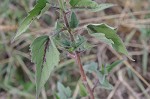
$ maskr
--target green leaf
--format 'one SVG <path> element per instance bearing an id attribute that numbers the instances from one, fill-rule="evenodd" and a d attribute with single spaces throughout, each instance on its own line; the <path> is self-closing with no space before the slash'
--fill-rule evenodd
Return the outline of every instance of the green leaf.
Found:
<path id="1" fill-rule="evenodd" d="M 55 35 L 55 41 L 57 44 L 57 45 L 62 47 L 66 49 L 70 48 L 71 47 L 71 43 L 69 39 L 68 41 L 68 39 L 64 32 L 62 32 Z M 56 29 L 56 31 L 57 31 L 57 30 Z"/>
<path id="2" fill-rule="evenodd" d="M 98 77 L 100 84 L 101 87 L 105 89 L 109 90 L 113 89 L 113 87 L 106 78 L 106 75 L 105 75 L 98 71 L 96 71 L 96 73 Z"/>
<path id="3" fill-rule="evenodd" d="M 47 36 L 43 36 L 36 38 L 33 42 L 30 47 L 31 48 L 32 62 L 34 62 L 36 65 L 36 89 L 39 95 L 39 88 L 41 77 L 42 69 L 44 61 L 44 59 L 43 61 L 44 57 L 45 51 L 44 51 L 46 43 L 49 41 L 49 37 Z"/>
<path id="4" fill-rule="evenodd" d="M 80 46 L 80 51 L 83 51 L 90 50 L 94 47 L 96 46 L 92 44 L 91 44 L 88 42 L 83 42 L 85 43 Z"/>
<path id="5" fill-rule="evenodd" d="M 76 50 L 80 50 L 81 47 L 85 44 L 87 40 L 84 36 L 78 35 L 76 39 L 76 42 L 72 42 L 71 47 L 74 49 L 71 50 L 72 52 Z"/>
<path id="6" fill-rule="evenodd" d="M 86 44 L 87 39 L 85 37 L 78 35 L 76 39 L 75 38 L 75 42 L 71 42 L 66 36 L 66 33 L 62 32 L 61 33 L 55 36 L 55 41 L 57 44 L 57 45 L 70 52 L 72 52 L 76 50 L 79 50 L 81 46 L 82 47 L 84 44 L 85 42 Z"/>
<path id="7" fill-rule="evenodd" d="M 62 98 L 60 99 L 69 99 L 71 97 L 71 93 L 72 93 L 69 87 L 67 87 L 65 88 L 63 84 L 59 82 L 57 83 L 58 93 L 57 95 L 60 97 Z"/>
<path id="8" fill-rule="evenodd" d="M 113 84 L 112 86 L 106 78 L 105 76 L 103 83 L 100 84 L 101 88 L 107 89 L 108 90 L 112 90 L 113 88 Z"/>
<path id="9" fill-rule="evenodd" d="M 44 8 L 43 8 L 37 18 L 39 19 L 46 11 L 48 11 L 51 6 L 51 4 L 47 3 L 46 4 Z"/>
<path id="10" fill-rule="evenodd" d="M 56 99 L 60 99 L 60 97 L 56 94 L 54 94 L 54 95 Z"/>
<path id="11" fill-rule="evenodd" d="M 61 31 L 64 27 L 64 24 L 62 23 L 58 20 L 55 22 L 55 31 L 57 32 Z"/>
<path id="12" fill-rule="evenodd" d="M 59 1 L 59 5 L 61 9 L 62 10 L 64 10 L 62 11 L 66 10 L 66 6 L 64 0 L 59 0 L 58 3 Z"/>
<path id="13" fill-rule="evenodd" d="M 61 30 L 65 30 L 63 29 L 65 28 L 63 23 L 62 23 L 57 20 L 55 24 L 55 33 L 54 38 L 56 39 L 54 39 L 57 45 L 58 46 L 64 49 L 69 49 L 71 46 L 71 42 L 68 38 L 69 33 Z"/>
<path id="14" fill-rule="evenodd" d="M 91 24 L 86 27 L 88 28 L 90 35 L 91 35 L 99 39 L 99 40 L 104 42 L 110 45 L 117 51 L 121 53 L 126 55 L 127 57 L 131 59 L 132 58 L 128 56 L 128 53 L 124 44 L 120 38 L 116 33 L 116 30 L 113 28 L 103 23 L 101 24 L 96 24 L 98 25 Z M 102 35 L 102 37 L 99 36 Z M 103 37 L 104 36 L 106 37 Z M 99 37 L 101 38 L 98 38 Z"/>
<path id="15" fill-rule="evenodd" d="M 123 60 L 119 60 L 114 62 L 110 65 L 106 66 L 106 68 L 109 74 L 110 71 L 111 72 L 112 69 L 118 65 L 123 62 Z"/>
<path id="16" fill-rule="evenodd" d="M 79 83 L 79 90 L 80 96 L 84 97 L 88 95 L 88 94 L 84 85 L 80 82 Z"/>
<path id="17" fill-rule="evenodd" d="M 100 86 L 105 89 L 108 89 L 109 90 L 113 88 L 113 87 L 106 78 L 106 75 L 102 73 L 102 72 L 98 70 L 98 64 L 94 62 L 92 62 L 90 63 L 83 66 L 85 67 L 83 67 L 85 71 L 89 72 L 90 73 L 96 73 L 97 76 L 100 83 Z"/>
<path id="18" fill-rule="evenodd" d="M 69 26 L 70 24 L 70 28 L 76 28 L 78 26 L 79 22 L 79 20 L 78 20 L 76 15 L 73 11 L 70 18 Z"/>
<path id="19" fill-rule="evenodd" d="M 95 72 L 96 72 L 98 68 L 98 64 L 94 62 L 90 62 L 90 63 L 83 66 L 83 69 L 86 71 L 90 73 Z"/>
<path id="20" fill-rule="evenodd" d="M 106 66 L 107 67 L 103 66 L 102 67 L 101 71 L 103 74 L 107 74 L 110 73 L 113 68 L 117 66 L 124 61 L 122 60 L 118 60 L 116 61 L 111 64 Z"/>
<path id="21" fill-rule="evenodd" d="M 93 33 L 95 34 L 90 34 L 93 36 L 97 38 L 98 39 L 100 39 L 100 41 L 104 42 L 109 45 L 111 46 L 113 46 L 111 45 L 115 43 L 110 39 L 106 38 L 105 34 L 99 33 Z"/>
<path id="22" fill-rule="evenodd" d="M 41 86 L 39 87 L 43 87 L 46 82 L 48 79 L 51 73 L 54 69 L 54 67 L 58 65 L 59 61 L 59 56 L 60 54 L 53 41 L 51 37 L 50 41 L 51 41 L 49 46 L 46 51 L 45 59 L 46 59 L 43 65 L 42 73 L 41 78 L 41 85 L 40 83 Z"/>
<path id="23" fill-rule="evenodd" d="M 41 90 L 44 86 L 44 85 L 48 79 L 51 73 L 54 69 L 54 67 L 58 65 L 59 59 L 59 54 L 60 54 L 55 45 L 52 39 L 47 36 L 41 36 L 37 38 L 33 41 L 33 42 L 30 47 L 31 48 L 32 62 L 34 62 L 36 65 L 36 86 L 37 98 L 39 95 Z"/>
<path id="24" fill-rule="evenodd" d="M 108 3 L 104 4 L 98 4 L 94 1 L 90 0 L 70 0 L 70 4 L 72 8 L 73 9 L 86 10 L 90 10 L 94 12 L 100 11 L 113 6 L 115 5 L 111 4 L 106 4 Z"/>
<path id="25" fill-rule="evenodd" d="M 99 80 L 100 84 L 103 84 L 105 79 L 106 75 L 103 74 L 97 70 L 96 72 L 95 72 Z"/>
<path id="26" fill-rule="evenodd" d="M 46 6 L 47 0 L 38 0 L 37 3 L 34 8 L 30 11 L 28 15 L 21 23 L 18 30 L 16 35 L 15 36 L 13 40 L 14 40 L 23 33 L 25 32 L 33 20 L 36 19 L 41 12 L 44 7 Z"/>

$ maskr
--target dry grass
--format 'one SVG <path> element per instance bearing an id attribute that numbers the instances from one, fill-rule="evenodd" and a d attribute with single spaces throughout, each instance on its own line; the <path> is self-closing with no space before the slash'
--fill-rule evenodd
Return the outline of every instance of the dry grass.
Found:
<path id="1" fill-rule="evenodd" d="M 110 63 L 118 59 L 125 59 L 124 63 L 115 68 L 108 78 L 114 86 L 113 90 L 109 91 L 96 87 L 95 96 L 99 99 L 150 99 L 150 58 L 149 60 L 150 54 L 150 36 L 146 35 L 150 32 L 149 26 L 150 27 L 150 0 L 103 0 L 95 0 L 99 2 L 103 2 L 107 1 L 118 5 L 118 6 L 108 9 L 102 12 L 94 13 L 90 13 L 85 11 L 77 12 L 80 19 L 80 27 L 75 31 L 78 33 L 87 34 L 83 28 L 87 23 L 97 23 L 104 22 L 118 29 L 118 33 L 122 38 L 126 45 L 130 54 L 136 61 L 131 61 L 121 56 L 105 44 L 98 41 L 88 36 L 90 41 L 94 42 L 98 46 L 91 50 L 84 53 L 82 60 L 83 64 L 89 61 L 96 61 L 100 64 L 98 65 Z M 39 36 L 39 35 L 52 33 L 55 20 L 59 17 L 56 15 L 58 14 L 54 15 L 55 11 L 51 9 L 41 18 L 37 22 L 37 20 L 31 25 L 29 30 L 15 42 L 11 44 L 11 40 L 15 34 L 18 24 L 26 14 L 25 12 L 32 8 L 31 3 L 35 0 L 11 0 L 11 2 L 8 0 L 1 0 L 0 3 L 0 66 L 0 99 L 35 99 L 35 85 L 34 78 L 35 66 L 30 62 L 29 45 L 35 37 Z M 41 99 L 53 99 L 54 90 L 57 91 L 56 86 L 56 82 L 59 81 L 63 82 L 66 85 L 70 86 L 73 91 L 73 95 L 74 99 L 78 99 L 78 93 L 79 89 L 76 85 L 80 77 L 78 70 L 72 59 L 66 59 L 62 58 L 60 63 L 56 70 L 52 75 L 50 80 L 47 83 L 45 88 L 42 92 Z M 47 16 L 51 18 L 47 20 Z M 96 82 L 93 79 L 92 82 Z M 86 97 L 82 99 L 87 99 Z"/>

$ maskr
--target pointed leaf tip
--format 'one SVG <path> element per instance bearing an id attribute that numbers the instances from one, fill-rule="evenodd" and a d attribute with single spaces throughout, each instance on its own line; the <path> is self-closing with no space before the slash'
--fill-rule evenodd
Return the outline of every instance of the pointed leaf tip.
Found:
<path id="1" fill-rule="evenodd" d="M 76 15 L 75 12 L 72 12 L 70 19 L 70 20 L 69 24 L 70 28 L 76 28 L 78 26 L 79 22 L 79 20 L 78 20 Z"/>
<path id="2" fill-rule="evenodd" d="M 128 55 L 127 57 L 132 61 L 135 61 L 132 57 Z"/>
<path id="3" fill-rule="evenodd" d="M 99 24 L 91 24 L 87 26 L 88 31 L 90 35 L 95 37 L 99 39 L 99 40 L 104 42 L 109 45 L 113 47 L 116 51 L 125 55 L 130 59 L 133 60 L 130 56 L 129 58 L 128 52 L 123 42 L 120 37 L 116 34 L 117 32 L 115 29 L 103 23 Z"/>
<path id="4" fill-rule="evenodd" d="M 72 93 L 70 88 L 69 87 L 65 87 L 62 83 L 58 82 L 57 84 L 58 94 L 57 92 L 58 97 L 61 97 L 61 99 L 70 99 Z"/>
<path id="5" fill-rule="evenodd" d="M 19 26 L 18 30 L 13 40 L 14 42 L 16 39 L 17 38 L 27 30 L 29 26 L 32 22 L 32 21 L 36 19 L 43 9 L 44 8 L 45 8 L 47 1 L 48 0 L 38 0 L 36 5 L 34 7 L 28 14 L 28 16 L 24 18 L 24 19 Z"/>
<path id="6" fill-rule="evenodd" d="M 111 7 L 116 6 L 116 5 L 108 3 L 105 3 L 99 4 L 94 1 L 90 0 L 70 0 L 70 2 L 69 2 L 72 8 L 72 9 L 83 10 L 89 10 L 95 12 L 103 10 Z"/>
<path id="7" fill-rule="evenodd" d="M 34 62 L 36 66 L 36 93 L 38 98 L 39 95 L 41 90 L 44 86 L 50 75 L 54 69 L 54 67 L 58 65 L 59 61 L 59 54 L 60 54 L 55 45 L 52 38 L 50 38 L 47 36 L 41 36 L 37 38 L 33 41 L 33 42 L 30 47 L 31 49 L 31 56 L 32 62 Z"/>

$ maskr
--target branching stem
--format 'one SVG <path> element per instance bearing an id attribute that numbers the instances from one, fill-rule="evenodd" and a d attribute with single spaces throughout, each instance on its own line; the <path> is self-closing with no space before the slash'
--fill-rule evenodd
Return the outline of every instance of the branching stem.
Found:
<path id="1" fill-rule="evenodd" d="M 75 41 L 74 38 L 73 34 L 71 33 L 71 29 L 69 27 L 69 23 L 67 18 L 66 13 L 67 12 L 63 11 L 63 15 L 65 24 L 67 28 L 70 35 L 71 41 L 74 42 Z"/>
<path id="2" fill-rule="evenodd" d="M 76 51 L 73 53 L 75 54 L 75 58 L 74 58 L 76 61 L 78 66 L 79 66 L 81 78 L 82 78 L 83 83 L 87 89 L 89 93 L 90 97 L 90 99 L 94 99 L 94 95 L 92 90 L 89 85 L 87 81 L 86 75 L 83 68 L 80 57 L 80 53 Z M 75 42 L 74 35 L 72 33 L 71 29 L 69 25 L 68 19 L 66 14 L 68 14 L 63 10 L 61 10 L 62 12 L 63 17 L 64 21 L 65 24 L 68 31 L 70 35 L 70 38 L 72 42 Z M 61 2 L 59 0 L 57 1 Z"/>

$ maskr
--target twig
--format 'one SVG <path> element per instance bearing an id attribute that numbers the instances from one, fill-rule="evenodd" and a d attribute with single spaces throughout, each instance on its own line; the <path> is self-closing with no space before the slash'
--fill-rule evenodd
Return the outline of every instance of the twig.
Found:
<path id="1" fill-rule="evenodd" d="M 108 96 L 107 99 L 111 99 L 114 95 L 121 82 L 119 81 L 118 80 L 115 86 Z"/>
<path id="2" fill-rule="evenodd" d="M 150 84 L 141 76 L 142 75 L 138 73 L 132 66 L 128 61 L 123 61 L 124 64 L 129 68 L 130 68 L 133 73 L 135 73 L 138 78 L 140 78 L 140 80 L 142 80 L 144 84 L 148 86 L 148 88 L 150 88 Z M 116 51 L 112 50 L 113 49 L 109 47 L 109 48 L 112 52 L 112 53 L 118 57 L 120 59 L 122 59 L 122 56 L 117 53 Z"/>
<path id="3" fill-rule="evenodd" d="M 128 89 L 135 98 L 135 99 L 139 99 L 141 98 L 137 96 L 137 94 L 126 81 L 124 78 L 123 71 L 124 70 L 120 70 L 118 73 L 120 82 Z"/>
<path id="4" fill-rule="evenodd" d="M 17 29 L 18 26 L 16 25 L 0 25 L 0 31 L 5 31 L 5 32 L 9 31 L 13 31 Z"/>
<path id="5" fill-rule="evenodd" d="M 91 22 L 99 22 L 103 20 L 113 19 L 116 18 L 117 19 L 123 16 L 120 15 L 122 14 L 117 14 L 115 15 L 105 16 L 101 17 L 97 18 L 99 17 L 95 18 L 85 19 L 80 22 L 80 24 L 85 24 Z M 126 13 L 126 15 L 122 17 L 130 17 L 130 16 L 135 15 L 140 15 L 149 14 L 150 12 L 150 10 L 146 11 L 138 11 L 130 13 Z"/>
<path id="6" fill-rule="evenodd" d="M 93 89 L 92 87 L 92 91 L 93 93 L 95 89 L 99 82 L 99 79 L 97 79 L 96 84 L 95 82 Z"/>

